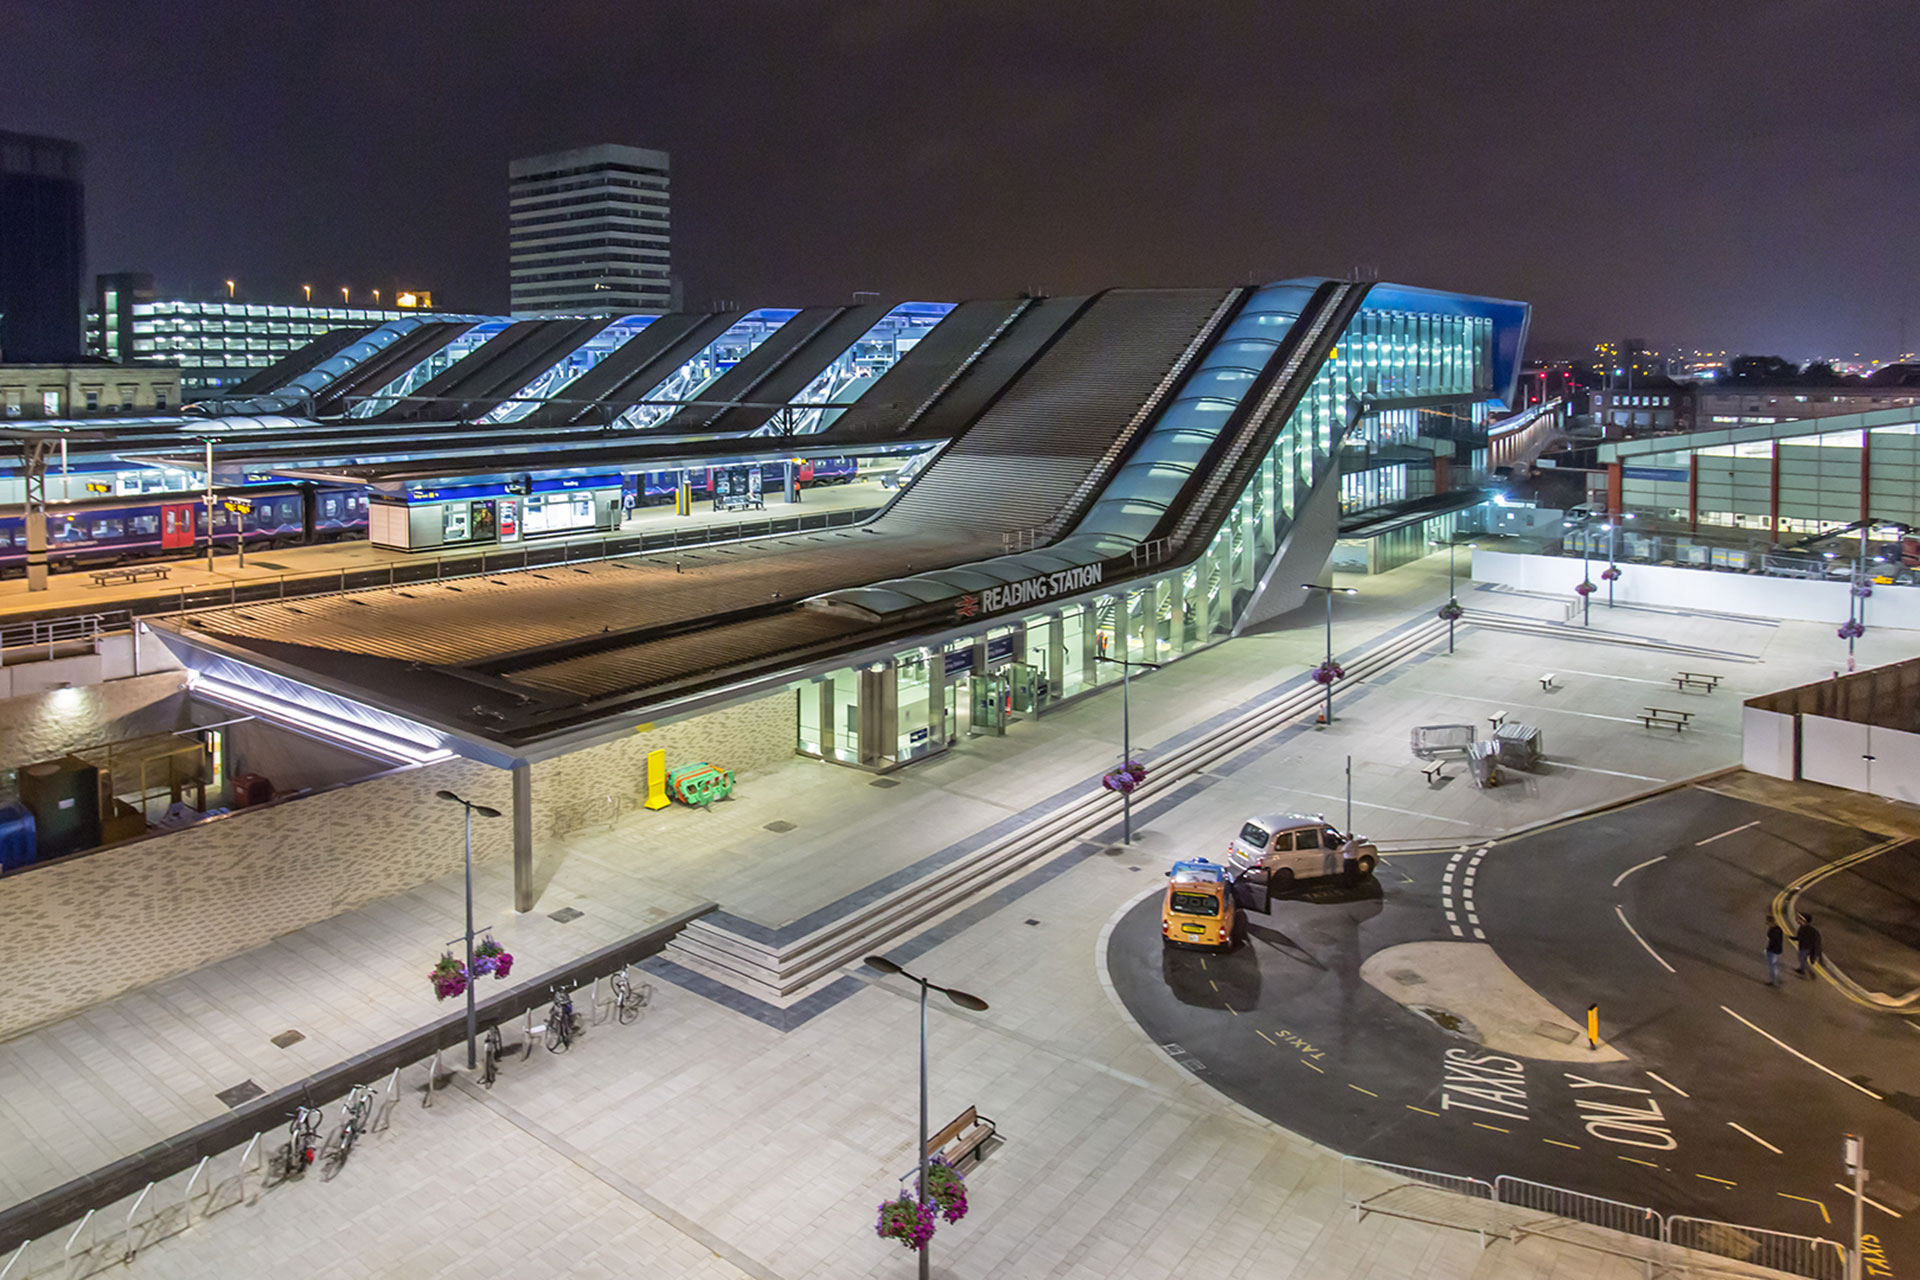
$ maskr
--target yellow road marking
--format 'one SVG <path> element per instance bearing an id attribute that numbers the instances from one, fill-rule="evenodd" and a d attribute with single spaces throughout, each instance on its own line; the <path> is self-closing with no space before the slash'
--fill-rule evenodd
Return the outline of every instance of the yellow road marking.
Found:
<path id="1" fill-rule="evenodd" d="M 1267 1040 L 1270 1044 L 1274 1044 L 1278 1048 L 1277 1042 L 1275 1041 L 1263 1031 L 1256 1028 L 1256 1034 Z"/>
<path id="2" fill-rule="evenodd" d="M 1734 1122 L 1728 1122 L 1729 1126 L 1776 1154 L 1782 1154 L 1781 1149 Z"/>
<path id="3" fill-rule="evenodd" d="M 1210 979 L 1209 980 L 1210 985 L 1217 994 L 1219 990 L 1217 983 Z"/>
<path id="4" fill-rule="evenodd" d="M 1204 956 L 1200 957 L 1200 961 L 1203 971 L 1207 970 L 1207 965 Z"/>
<path id="5" fill-rule="evenodd" d="M 1301 1059 L 1301 1064 L 1320 1073 L 1324 1074 L 1323 1070 L 1311 1062 Z"/>
<path id="6" fill-rule="evenodd" d="M 1238 1015 L 1237 1011 L 1229 1003 L 1226 1006 L 1230 1013 L 1237 1017 Z"/>
<path id="7" fill-rule="evenodd" d="M 1696 1173 L 1694 1176 L 1702 1179 L 1716 1182 L 1731 1187 L 1739 1185 L 1732 1181 L 1704 1174 Z"/>
<path id="8" fill-rule="evenodd" d="M 1897 1219 L 1904 1217 L 1901 1213 L 1882 1204 L 1863 1194 L 1861 1198 L 1864 1203 L 1882 1211 Z M 1832 1184 L 1847 1195 L 1853 1195 L 1851 1189 L 1843 1184 L 1837 1182 Z"/>
<path id="9" fill-rule="evenodd" d="M 1420 1107 L 1407 1104 L 1407 1109 L 1412 1110 L 1438 1118 L 1441 1114 L 1436 1112 Z"/>
<path id="10" fill-rule="evenodd" d="M 1496 1126 L 1488 1125 L 1481 1122 L 1471 1122 L 1479 1127 L 1503 1133 L 1510 1133 L 1510 1130 Z"/>
<path id="11" fill-rule="evenodd" d="M 1550 1139 L 1542 1139 L 1543 1142 L 1571 1149 L 1578 1150 L 1582 1149 L 1578 1145 L 1558 1140 Z"/>
<path id="12" fill-rule="evenodd" d="M 1659 1164 L 1627 1156 L 1621 1155 L 1617 1157 L 1622 1160 L 1639 1164 L 1652 1168 L 1659 1168 Z"/>
<path id="13" fill-rule="evenodd" d="M 1777 1195 L 1813 1204 L 1821 1211 L 1824 1224 L 1831 1225 L 1831 1218 L 1826 1207 L 1822 1201 L 1796 1195 L 1790 1193 L 1778 1192 Z"/>
<path id="14" fill-rule="evenodd" d="M 1379 1098 L 1378 1094 L 1349 1082 L 1348 1087 L 1372 1097 Z"/>

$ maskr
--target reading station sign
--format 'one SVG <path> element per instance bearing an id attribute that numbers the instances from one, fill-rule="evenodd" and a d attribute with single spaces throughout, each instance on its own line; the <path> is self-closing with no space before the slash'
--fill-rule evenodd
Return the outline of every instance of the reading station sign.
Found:
<path id="1" fill-rule="evenodd" d="M 1027 579 L 988 588 L 961 598 L 959 605 L 960 617 L 972 617 L 982 613 L 991 614 L 1078 593 L 1102 584 L 1104 566 L 1095 564 L 1035 576 Z"/>

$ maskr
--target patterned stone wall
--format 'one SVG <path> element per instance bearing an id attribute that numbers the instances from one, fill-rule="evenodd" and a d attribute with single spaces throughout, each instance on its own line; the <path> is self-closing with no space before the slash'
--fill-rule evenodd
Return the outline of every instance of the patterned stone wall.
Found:
<path id="1" fill-rule="evenodd" d="M 610 822 L 618 813 L 638 807 L 645 798 L 645 755 L 664 748 L 667 768 L 704 761 L 741 773 L 792 757 L 795 750 L 797 727 L 796 697 L 789 691 L 653 729 L 535 765 L 532 782 L 536 838 L 557 836 L 598 823 Z"/>

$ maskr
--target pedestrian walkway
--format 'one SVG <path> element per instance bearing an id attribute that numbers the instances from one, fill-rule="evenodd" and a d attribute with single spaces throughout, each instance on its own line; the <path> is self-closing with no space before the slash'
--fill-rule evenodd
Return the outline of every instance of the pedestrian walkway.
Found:
<path id="1" fill-rule="evenodd" d="M 1463 625 L 1455 656 L 1438 646 L 1377 678 L 1336 692 L 1332 727 L 1288 726 L 1169 797 L 1143 796 L 1137 845 L 1081 844 L 910 943 L 917 967 L 990 1000 L 986 1015 L 944 1010 L 935 1019 L 935 1124 L 972 1103 L 998 1121 L 1007 1144 L 976 1174 L 972 1216 L 936 1238 L 938 1265 L 965 1276 L 1532 1274 L 1538 1259 L 1408 1224 L 1350 1224 L 1338 1210 L 1332 1157 L 1238 1110 L 1147 1042 L 1101 987 L 1097 945 L 1104 925 L 1175 857 L 1219 850 L 1244 814 L 1298 806 L 1340 815 L 1351 754 L 1355 827 L 1376 838 L 1467 839 L 1514 828 L 1738 761 L 1739 698 L 1818 674 L 1832 629 L 1785 624 L 1739 643 L 1720 692 L 1699 698 L 1698 730 L 1655 737 L 1628 713 L 1667 675 L 1658 653 Z M 599 1028 L 575 1053 L 511 1063 L 493 1095 L 408 1113 L 334 1183 L 284 1188 L 143 1254 L 131 1269 L 157 1275 L 256 1273 L 418 1276 L 546 1258 L 612 1267 L 604 1241 L 631 1237 L 649 1275 L 892 1276 L 906 1263 L 872 1236 L 873 1208 L 911 1162 L 915 1010 L 904 986 L 857 980 L 853 994 L 784 1030 L 666 982 L 639 1026 Z M 514 918 L 506 869 L 484 864 L 477 874 L 478 914 L 533 975 L 705 900 L 769 929 L 789 925 L 1055 795 L 1088 785 L 1118 757 L 1118 696 L 1109 692 L 885 779 L 800 759 L 742 779 L 738 797 L 709 811 L 644 812 L 543 847 L 539 909 Z M 0 1045 L 0 1196 L 17 1201 L 220 1112 L 215 1092 L 249 1079 L 269 1091 L 436 1016 L 424 972 L 460 921 L 460 882 L 452 877 L 320 923 L 254 951 L 144 989 Z M 1302 675 L 1323 656 L 1319 626 L 1275 630 L 1206 651 L 1134 683 L 1133 720 L 1141 754 Z M 1406 752 L 1409 724 L 1485 720 L 1501 711 L 1545 728 L 1549 768 L 1493 791 L 1425 780 Z M 1344 581 L 1363 593 L 1338 599 L 1333 646 L 1349 654 L 1445 600 L 1444 561 Z M 1555 689 L 1540 689 L 1536 667 L 1560 673 Z M 283 1050 L 269 1039 L 290 1029 L 304 1037 Z M 513 1195 L 523 1181 L 561 1197 Z"/>
<path id="2" fill-rule="evenodd" d="M 166 579 L 98 586 L 85 570 L 50 573 L 46 591 L 29 591 L 25 577 L 0 581 L 0 624 L 13 614 L 27 615 L 62 609 L 120 609 L 137 602 L 157 602 L 164 609 L 168 595 L 284 581 L 288 583 L 325 576 L 398 566 L 469 560 L 479 553 L 517 554 L 517 546 L 452 547 L 440 552 L 411 552 L 377 547 L 363 538 L 305 546 L 248 549 L 244 567 L 230 549 L 217 552 L 210 570 L 203 546 L 195 557 L 156 561 L 170 570 Z M 773 495 L 764 511 L 718 512 L 699 505 L 688 516 L 676 516 L 670 506 L 648 506 L 631 511 L 619 530 L 519 543 L 534 550 L 565 545 L 586 556 L 608 537 L 748 529 L 778 519 L 877 509 L 890 500 L 895 492 L 871 481 L 806 490 L 802 504 L 789 504 Z"/>

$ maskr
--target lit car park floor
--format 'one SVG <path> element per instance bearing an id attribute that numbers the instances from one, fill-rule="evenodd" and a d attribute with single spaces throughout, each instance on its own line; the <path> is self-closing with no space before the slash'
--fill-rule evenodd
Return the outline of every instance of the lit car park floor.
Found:
<path id="1" fill-rule="evenodd" d="M 1252 917 L 1248 944 L 1224 956 L 1162 946 L 1159 893 L 1137 900 L 1116 923 L 1105 960 L 1118 995 L 1146 1033 L 1187 1070 L 1258 1113 L 1346 1154 L 1489 1180 L 1503 1174 L 1678 1213 L 1839 1240 L 1851 1238 L 1851 1202 L 1841 1157 L 1844 1133 L 1868 1137 L 1867 1231 L 1881 1237 L 1896 1273 L 1920 1237 L 1920 1043 L 1907 1019 L 1858 1007 L 1827 983 L 1796 978 L 1790 942 L 1778 989 L 1768 988 L 1763 961 L 1764 917 L 1778 889 L 1824 862 L 1882 842 L 1880 836 L 1692 787 L 1499 844 L 1391 859 L 1373 883 L 1327 884 Z M 1591 1050 L 1584 1035 L 1587 1006 L 1598 1003 L 1602 1046 Z"/>

